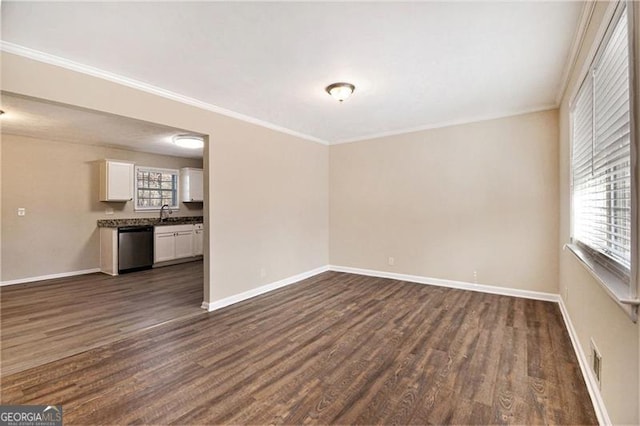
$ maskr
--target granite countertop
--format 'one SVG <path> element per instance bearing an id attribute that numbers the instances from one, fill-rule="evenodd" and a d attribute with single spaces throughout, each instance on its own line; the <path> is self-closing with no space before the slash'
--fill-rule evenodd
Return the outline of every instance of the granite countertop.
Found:
<path id="1" fill-rule="evenodd" d="M 120 219 L 106 219 L 97 221 L 97 226 L 100 228 L 115 228 L 127 226 L 158 226 L 173 225 L 190 224 L 203 223 L 203 216 L 186 216 L 182 217 L 170 217 L 161 223 L 159 218 L 142 218 Z"/>

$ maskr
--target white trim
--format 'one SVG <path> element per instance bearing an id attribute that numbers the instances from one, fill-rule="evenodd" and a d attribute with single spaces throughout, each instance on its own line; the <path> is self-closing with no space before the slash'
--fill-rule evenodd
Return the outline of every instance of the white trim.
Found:
<path id="1" fill-rule="evenodd" d="M 608 4 L 601 22 L 588 53 L 582 65 L 580 72 L 577 76 L 576 82 L 573 87 L 569 97 L 569 105 L 572 106 L 579 90 L 587 75 L 595 58 L 595 56 L 604 38 L 605 34 L 617 7 L 619 2 L 617 1 L 610 1 Z"/>
<path id="2" fill-rule="evenodd" d="M 569 56 L 564 68 L 559 88 L 556 97 L 556 104 L 559 106 L 567 89 L 568 83 L 576 65 L 579 53 L 582 49 L 584 42 L 588 26 L 591 21 L 596 2 L 585 2 L 582 9 L 579 24 L 574 35 Z"/>
<path id="3" fill-rule="evenodd" d="M 330 265 L 329 270 L 337 272 L 343 272 L 361 275 L 392 279 L 422 284 L 467 290 L 486 293 L 524 298 L 538 300 L 558 302 L 559 294 L 517 289 L 513 288 L 494 286 L 482 284 L 478 284 L 420 276 L 373 270 Z"/>
<path id="4" fill-rule="evenodd" d="M 308 135 L 271 123 L 239 113 L 220 107 L 143 82 L 60 57 L 5 41 L 0 40 L 0 50 L 9 53 L 92 76 L 159 96 L 182 103 L 223 115 L 259 126 L 321 144 L 328 145 L 327 141 Z"/>
<path id="5" fill-rule="evenodd" d="M 386 137 L 402 135 L 422 131 L 467 124 L 471 124 L 486 121 L 511 117 L 532 113 L 552 110 L 558 108 L 558 104 L 549 104 L 545 105 L 522 109 L 514 112 L 483 115 L 461 119 L 429 124 L 412 128 L 372 134 L 365 136 L 334 141 L 328 145 L 336 145 L 369 140 Z"/>
<path id="6" fill-rule="evenodd" d="M 257 296 L 277 289 L 286 286 L 296 283 L 300 281 L 330 270 L 328 266 L 323 266 L 318 268 L 308 271 L 253 289 L 212 302 L 203 301 L 201 307 L 209 312 L 217 310 Z"/>
<path id="7" fill-rule="evenodd" d="M 81 270 L 61 273 L 46 275 L 24 278 L 4 281 L 0 282 L 0 286 L 5 286 L 19 284 L 35 282 L 45 280 L 60 278 L 96 273 L 100 272 L 100 268 L 93 268 L 91 269 Z"/>
<path id="8" fill-rule="evenodd" d="M 220 107 L 186 96 L 173 92 L 136 80 L 60 57 L 5 41 L 0 40 L 0 50 L 34 60 L 96 77 L 172 100 L 223 115 L 266 128 L 324 145 L 334 145 L 405 134 L 419 131 L 472 123 L 510 117 L 530 113 L 550 110 L 558 108 L 557 103 L 528 108 L 508 113 L 484 115 L 430 124 L 413 128 L 409 128 L 335 141 L 331 142 L 305 134 L 274 124 Z"/>
<path id="9" fill-rule="evenodd" d="M 598 263 L 589 256 L 587 252 L 581 249 L 576 244 L 568 243 L 563 246 L 563 250 L 568 250 L 589 273 L 607 294 L 630 318 L 635 324 L 638 319 L 638 305 L 640 305 L 640 300 L 629 298 L 629 285 L 607 269 Z"/>
<path id="10" fill-rule="evenodd" d="M 581 345 L 576 331 L 572 323 L 567 309 L 563 299 L 559 296 L 558 302 L 568 333 L 578 360 L 579 365 L 589 393 L 596 416 L 600 425 L 611 425 L 612 423 L 601 395 L 599 385 L 589 365 L 590 364 Z"/>

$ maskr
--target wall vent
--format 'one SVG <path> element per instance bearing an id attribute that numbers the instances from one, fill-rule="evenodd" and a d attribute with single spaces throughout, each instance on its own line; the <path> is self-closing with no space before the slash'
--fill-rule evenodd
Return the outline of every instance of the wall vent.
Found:
<path id="1" fill-rule="evenodd" d="M 591 364 L 592 370 L 597 381 L 599 386 L 601 385 L 602 359 L 602 356 L 595 343 L 592 337 L 591 340 L 591 355 Z"/>

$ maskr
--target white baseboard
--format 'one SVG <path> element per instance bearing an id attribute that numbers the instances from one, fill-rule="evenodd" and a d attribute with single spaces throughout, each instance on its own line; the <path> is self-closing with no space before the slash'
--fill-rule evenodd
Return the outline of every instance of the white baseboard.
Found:
<path id="1" fill-rule="evenodd" d="M 46 275 L 10 280 L 0 282 L 0 286 L 5 286 L 19 284 L 28 283 L 45 280 L 60 278 L 82 275 L 100 272 L 100 268 L 93 268 L 91 269 L 81 270 L 61 273 Z"/>
<path id="2" fill-rule="evenodd" d="M 204 300 L 201 307 L 210 312 L 251 298 L 300 281 L 330 270 L 328 266 L 323 266 L 318 268 L 295 275 L 260 287 L 227 297 L 223 299 L 207 303 Z"/>
<path id="3" fill-rule="evenodd" d="M 610 425 L 612 424 L 602 397 L 598 383 L 590 367 L 590 363 L 581 345 L 576 331 L 572 323 L 567 309 L 563 299 L 559 296 L 558 302 L 562 315 L 570 337 L 584 379 L 597 417 L 600 425 Z"/>
<path id="4" fill-rule="evenodd" d="M 331 265 L 327 268 L 332 271 L 350 273 L 361 275 L 392 279 L 410 282 L 472 291 L 525 298 L 539 300 L 556 302 L 560 299 L 558 294 L 525 290 L 481 284 L 470 283 L 458 281 L 448 280 L 389 272 L 340 266 Z"/>

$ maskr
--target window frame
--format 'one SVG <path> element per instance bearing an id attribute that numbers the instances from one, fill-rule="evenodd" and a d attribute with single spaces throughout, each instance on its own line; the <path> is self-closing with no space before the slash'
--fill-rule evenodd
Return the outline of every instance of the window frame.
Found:
<path id="1" fill-rule="evenodd" d="M 611 4 L 608 15 L 603 21 L 601 29 L 583 70 L 579 83 L 570 99 L 569 107 L 570 147 L 570 243 L 565 246 L 574 254 L 603 287 L 608 295 L 636 322 L 638 317 L 638 306 L 640 302 L 638 298 L 638 269 L 639 265 L 638 234 L 638 198 L 640 190 L 638 182 L 638 164 L 637 160 L 638 144 L 637 132 L 638 108 L 636 73 L 640 72 L 635 61 L 637 47 L 634 40 L 637 34 L 636 13 L 633 2 L 619 1 Z M 627 26 L 629 70 L 630 165 L 631 215 L 630 269 L 627 274 L 625 266 L 613 260 L 617 267 L 612 267 L 612 259 L 574 238 L 575 232 L 574 213 L 573 152 L 575 131 L 574 126 L 574 114 L 576 103 L 587 80 L 593 78 L 592 74 L 613 34 L 625 7 L 627 12 Z"/>
<path id="2" fill-rule="evenodd" d="M 176 211 L 179 210 L 180 202 L 180 171 L 177 169 L 163 168 L 148 166 L 135 166 L 134 175 L 134 211 L 141 212 L 161 211 L 161 207 L 152 206 L 148 207 L 138 205 L 138 172 L 142 171 L 160 173 L 169 173 L 175 176 L 175 204 L 169 206 L 172 211 Z"/>

